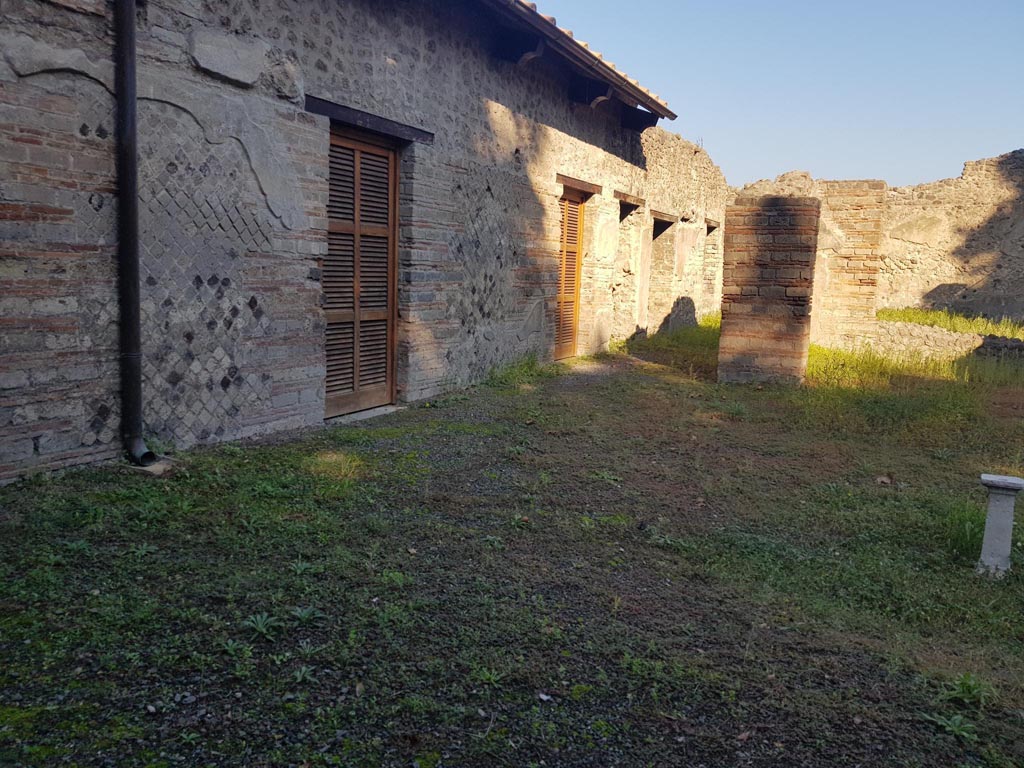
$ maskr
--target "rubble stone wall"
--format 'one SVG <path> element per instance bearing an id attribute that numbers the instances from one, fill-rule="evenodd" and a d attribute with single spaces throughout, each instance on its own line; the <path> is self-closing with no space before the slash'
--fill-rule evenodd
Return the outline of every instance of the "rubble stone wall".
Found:
<path id="1" fill-rule="evenodd" d="M 138 22 L 140 175 L 145 425 L 151 437 L 180 447 L 320 423 L 324 413 L 323 317 L 318 262 L 325 250 L 329 120 L 303 110 L 307 94 L 431 132 L 434 144 L 411 144 L 400 154 L 397 384 L 401 401 L 419 399 L 479 381 L 494 367 L 531 353 L 548 358 L 553 345 L 559 238 L 559 173 L 602 186 L 586 205 L 578 352 L 598 351 L 612 338 L 657 328 L 664 319 L 649 316 L 652 208 L 685 218 L 665 233 L 676 256 L 668 275 L 672 295 L 696 314 L 718 310 L 721 286 L 721 251 L 708 242 L 704 220 L 722 220 L 728 187 L 703 149 L 657 127 L 639 133 L 622 128 L 615 100 L 594 107 L 569 100 L 570 71 L 548 55 L 521 67 L 492 56 L 493 19 L 476 2 L 250 0 L 153 0 L 141 5 Z M 8 5 L 0 40 L 0 346 L 0 478 L 119 455 L 112 5 L 104 0 L 25 0 Z M 648 203 L 621 223 L 615 190 L 644 198 Z"/>
<path id="2" fill-rule="evenodd" d="M 1024 359 L 1024 340 L 988 335 L 956 332 L 937 327 L 905 322 L 882 321 L 877 323 L 873 336 L 868 345 L 876 351 L 896 357 L 920 357 L 946 359 L 964 358 L 968 356 L 1018 360 Z"/>
<path id="3" fill-rule="evenodd" d="M 972 314 L 1024 320 L 1024 149 L 997 157 L 965 163 L 961 177 L 888 190 L 883 223 L 883 251 L 878 298 L 878 308 L 926 307 L 947 309 Z"/>

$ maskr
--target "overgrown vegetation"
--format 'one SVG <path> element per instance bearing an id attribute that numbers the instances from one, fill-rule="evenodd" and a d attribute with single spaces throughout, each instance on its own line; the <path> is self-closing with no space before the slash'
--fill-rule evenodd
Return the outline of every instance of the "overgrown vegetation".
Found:
<path id="1" fill-rule="evenodd" d="M 721 315 L 716 313 L 703 316 L 696 324 L 649 336 L 637 336 L 616 346 L 615 351 L 623 351 L 642 356 L 647 359 L 684 370 L 693 376 L 708 377 L 713 376 L 717 368 L 718 345 L 721 328 Z"/>
<path id="2" fill-rule="evenodd" d="M 981 316 L 970 316 L 943 309 L 900 308 L 896 309 L 882 309 L 877 312 L 877 319 L 885 321 L 906 322 L 929 326 L 933 326 L 960 333 L 968 333 L 1013 338 L 1024 340 L 1024 325 L 1009 318 L 994 319 Z"/>
<path id="3" fill-rule="evenodd" d="M 286 442 L 225 446 L 183 454 L 173 475 L 155 479 L 114 467 L 72 472 L 0 490 L 0 765 L 314 765 L 319 766 L 576 765 L 1011 766 L 1024 763 L 1024 576 L 1023 541 L 1015 545 L 1016 571 L 1000 582 L 973 574 L 985 521 L 980 472 L 1024 474 L 1023 390 L 1002 380 L 814 350 L 807 387 L 730 387 L 716 384 L 707 369 L 717 334 L 711 319 L 698 327 L 628 344 L 646 363 L 618 354 L 555 369 L 527 361 L 496 373 L 485 387 L 360 424 L 311 432 Z"/>
<path id="4" fill-rule="evenodd" d="M 564 370 L 558 363 L 541 364 L 535 355 L 531 354 L 523 357 L 509 364 L 497 367 L 491 371 L 485 383 L 488 386 L 501 389 L 514 389 L 534 386 L 538 382 L 555 377 Z"/>

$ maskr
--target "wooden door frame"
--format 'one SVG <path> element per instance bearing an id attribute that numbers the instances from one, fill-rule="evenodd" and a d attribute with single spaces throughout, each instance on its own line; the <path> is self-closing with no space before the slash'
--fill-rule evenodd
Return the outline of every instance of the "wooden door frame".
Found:
<path id="1" fill-rule="evenodd" d="M 386 378 L 387 386 L 387 405 L 396 402 L 397 388 L 397 350 L 398 314 L 397 307 L 399 206 L 398 199 L 398 172 L 401 148 L 404 143 L 376 134 L 363 131 L 331 121 L 329 144 L 380 154 L 382 150 L 387 152 L 390 162 L 388 185 L 389 189 L 388 258 L 388 287 Z M 355 318 L 359 317 L 359 250 L 358 215 L 354 212 L 355 220 L 353 224 L 355 230 L 353 275 L 354 279 L 353 310 Z M 372 401 L 370 397 L 362 398 L 357 390 L 351 395 L 353 407 L 343 413 L 326 416 L 328 398 L 325 393 L 325 419 L 334 418 L 378 406 L 364 401 Z M 359 375 L 358 345 L 353 350 L 353 382 L 358 385 Z M 359 164 L 355 162 L 354 175 L 354 188 L 357 196 L 360 178 Z M 327 231 L 331 232 L 331 219 L 327 218 Z M 354 344 L 358 339 L 354 327 L 353 334 Z M 325 311 L 325 333 L 327 325 Z"/>

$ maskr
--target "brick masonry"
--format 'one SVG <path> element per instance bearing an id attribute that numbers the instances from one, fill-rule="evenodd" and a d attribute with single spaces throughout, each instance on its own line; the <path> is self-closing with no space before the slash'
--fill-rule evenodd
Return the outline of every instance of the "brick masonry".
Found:
<path id="1" fill-rule="evenodd" d="M 875 343 L 889 335 L 874 322 L 874 314 L 879 308 L 920 306 L 988 316 L 1024 319 L 1024 170 L 1024 149 L 965 164 L 961 177 L 913 186 L 892 188 L 881 181 L 821 181 L 799 170 L 746 186 L 736 194 L 810 196 L 822 199 L 812 332 L 812 343 L 849 348 Z"/>
<path id="2" fill-rule="evenodd" d="M 745 187 L 738 194 L 743 196 L 772 195 L 819 199 L 821 208 L 817 234 L 813 302 L 810 342 L 824 346 L 852 349 L 868 341 L 874 335 L 879 276 L 881 266 L 882 220 L 885 204 L 886 184 L 876 180 L 846 181 L 816 181 L 804 172 L 793 172 L 779 177 L 773 182 L 759 182 Z"/>
<path id="3" fill-rule="evenodd" d="M 853 348 L 871 335 L 874 329 L 878 281 L 881 259 L 881 222 L 886 186 L 883 181 L 822 181 L 822 202 L 814 280 L 814 308 L 811 318 L 811 343 L 832 347 Z"/>
<path id="4" fill-rule="evenodd" d="M 150 436 L 179 448 L 322 422 L 324 367 L 318 259 L 325 250 L 328 120 L 302 111 L 305 93 L 433 132 L 434 145 L 410 145 L 400 153 L 398 385 L 400 400 L 417 400 L 481 380 L 492 368 L 530 353 L 550 357 L 557 276 L 559 173 L 600 185 L 603 191 L 587 202 L 578 352 L 599 351 L 610 339 L 658 329 L 674 311 L 686 320 L 719 307 L 722 269 L 720 234 L 707 237 L 704 219 L 722 220 L 728 191 L 721 173 L 702 149 L 657 127 L 638 133 L 622 129 L 614 100 L 595 108 L 569 101 L 566 65 L 546 56 L 522 67 L 495 60 L 488 47 L 492 20 L 475 2 L 411 3 L 389 0 L 321 4 L 290 0 L 256 11 L 250 1 L 152 0 L 141 6 L 138 35 L 145 423 Z M 118 456 L 115 193 L 110 3 L 89 0 L 25 0 L 9 7 L 0 36 L 0 319 L 0 478 Z M 666 251 L 653 266 L 651 207 L 683 218 L 663 235 Z M 616 189 L 646 199 L 647 205 L 620 222 Z"/>
<path id="5" fill-rule="evenodd" d="M 718 377 L 721 382 L 800 382 L 805 375 L 810 334 L 811 301 L 821 204 L 818 198 L 778 197 L 739 197 L 727 207 L 725 221 L 722 326 L 719 353 Z"/>

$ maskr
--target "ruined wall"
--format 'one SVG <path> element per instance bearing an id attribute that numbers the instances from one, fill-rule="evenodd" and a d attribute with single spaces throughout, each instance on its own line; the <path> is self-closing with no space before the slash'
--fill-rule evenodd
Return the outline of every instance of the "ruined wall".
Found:
<path id="1" fill-rule="evenodd" d="M 961 177 L 888 190 L 884 221 L 883 255 L 878 307 L 920 306 L 951 309 L 959 312 L 1024 319 L 1024 149 L 997 157 L 966 163 Z"/>
<path id="2" fill-rule="evenodd" d="M 962 177 L 914 186 L 891 188 L 880 181 L 816 181 L 805 172 L 793 172 L 745 186 L 741 194 L 814 196 L 823 200 L 812 323 L 812 342 L 830 346 L 849 347 L 870 342 L 876 335 L 874 312 L 881 308 L 919 306 L 996 317 L 1024 318 L 1024 149 L 998 157 L 966 163 Z"/>
<path id="3" fill-rule="evenodd" d="M 621 129 L 614 101 L 595 108 L 569 101 L 566 66 L 546 56 L 522 68 L 496 60 L 489 54 L 491 19 L 473 2 L 382 0 L 357 2 L 150 0 L 140 11 L 138 37 L 145 420 L 148 433 L 179 447 L 319 422 L 323 416 L 323 327 L 317 259 L 325 250 L 328 120 L 302 111 L 306 93 L 433 132 L 435 144 L 407 146 L 400 155 L 398 385 L 400 399 L 419 399 L 482 379 L 491 368 L 526 354 L 550 355 L 558 261 L 558 172 L 603 186 L 587 204 L 578 350 L 584 354 L 647 325 L 650 214 L 638 211 L 631 236 L 640 247 L 624 250 L 615 189 L 646 198 L 650 207 L 687 215 L 692 223 L 675 225 L 673 287 L 699 310 L 717 308 L 720 266 L 705 263 L 704 217 L 721 219 L 727 187 L 703 149 L 657 128 L 639 134 Z M 116 455 L 118 426 L 111 7 L 100 0 L 26 0 L 10 5 L 0 35 L 0 212 L 0 318 L 5 330 L 0 355 L 0 476 Z"/>
<path id="4" fill-rule="evenodd" d="M 1024 359 L 1024 340 L 988 335 L 954 332 L 943 328 L 905 322 L 880 321 L 876 325 L 870 344 L 872 350 L 899 358 L 921 358 L 955 359 L 969 356 L 1019 360 Z"/>
<path id="5" fill-rule="evenodd" d="M 878 278 L 881 262 L 882 223 L 886 186 L 882 181 L 835 181 L 815 180 L 808 173 L 798 171 L 784 174 L 773 181 L 761 181 L 743 187 L 739 195 L 771 195 L 815 198 L 821 202 L 819 225 L 814 237 L 816 244 L 815 272 L 811 314 L 811 343 L 838 348 L 854 348 L 867 342 L 874 333 Z"/>
<path id="6" fill-rule="evenodd" d="M 729 191 L 720 172 L 703 149 L 679 136 L 655 129 L 644 133 L 644 149 L 652 186 L 663 191 L 660 195 L 650 195 L 647 202 L 650 208 L 680 216 L 680 220 L 658 238 L 661 247 L 668 249 L 667 261 L 671 264 L 671 288 L 665 294 L 672 299 L 670 306 L 661 303 L 653 316 L 649 300 L 647 317 L 643 317 L 643 304 L 638 296 L 638 326 L 650 333 L 657 332 L 667 320 L 670 326 L 692 323 L 699 317 L 720 311 L 722 290 L 722 230 L 718 228 L 708 235 L 708 220 L 722 222 Z"/>
<path id="7" fill-rule="evenodd" d="M 816 246 L 821 204 L 817 197 L 752 197 L 740 196 L 727 207 L 725 223 L 722 322 L 718 362 L 718 379 L 723 382 L 801 382 L 805 375 L 810 337 L 811 293 L 815 272 Z"/>

